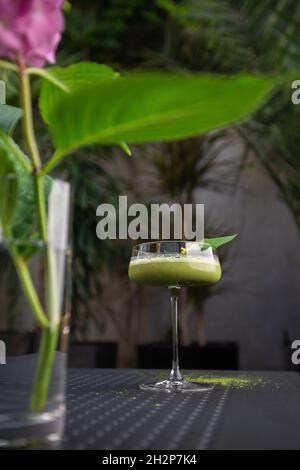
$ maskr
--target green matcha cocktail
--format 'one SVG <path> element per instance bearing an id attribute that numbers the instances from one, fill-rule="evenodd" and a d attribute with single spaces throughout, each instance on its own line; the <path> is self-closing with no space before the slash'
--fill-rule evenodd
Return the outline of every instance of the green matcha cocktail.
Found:
<path id="1" fill-rule="evenodd" d="M 129 278 L 137 283 L 152 285 L 171 286 L 169 285 L 181 286 L 216 283 L 221 277 L 221 269 L 219 261 L 216 257 L 209 258 L 203 257 L 190 257 L 186 255 L 179 255 L 177 256 L 155 256 L 147 258 L 142 258 L 132 259 L 129 266 Z"/>
<path id="2" fill-rule="evenodd" d="M 187 381 L 182 378 L 179 368 L 178 357 L 178 295 L 181 287 L 188 286 L 195 286 L 211 284 L 215 283 L 220 280 L 222 274 L 220 263 L 215 251 L 211 245 L 199 242 L 189 242 L 181 241 L 177 242 L 165 241 L 157 242 L 143 243 L 134 247 L 132 251 L 132 255 L 129 267 L 129 278 L 136 283 L 149 285 L 169 287 L 171 295 L 171 299 L 173 342 L 173 357 L 172 370 L 169 379 L 161 381 L 157 383 L 145 384 L 139 386 L 144 390 L 173 392 L 171 391 L 183 392 L 206 391 L 212 388 L 211 385 L 192 382 Z"/>

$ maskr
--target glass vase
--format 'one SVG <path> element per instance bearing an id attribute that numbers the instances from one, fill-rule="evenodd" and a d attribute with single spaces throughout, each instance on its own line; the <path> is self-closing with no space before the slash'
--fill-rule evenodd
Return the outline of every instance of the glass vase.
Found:
<path id="1" fill-rule="evenodd" d="M 0 244 L 0 402 L 0 447 L 14 447 L 37 448 L 46 444 L 57 442 L 63 433 L 65 414 L 65 384 L 70 313 L 70 296 L 71 252 L 69 242 L 70 187 L 66 182 L 53 181 L 48 206 L 48 243 L 35 239 L 18 239 L 1 237 Z"/>

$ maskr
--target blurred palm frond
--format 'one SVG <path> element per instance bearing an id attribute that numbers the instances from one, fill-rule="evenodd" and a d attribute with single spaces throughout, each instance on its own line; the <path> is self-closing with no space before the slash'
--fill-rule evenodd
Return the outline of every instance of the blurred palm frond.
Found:
<path id="1" fill-rule="evenodd" d="M 184 2 L 177 2 L 170 0 L 157 0 L 157 4 L 168 13 L 170 21 L 166 23 L 166 40 L 165 51 L 175 59 L 180 64 L 189 68 L 225 72 L 244 70 L 270 71 L 275 69 L 290 70 L 294 68 L 299 64 L 300 52 L 300 39 L 298 33 L 300 29 L 300 5 L 298 0 L 243 0 L 188 0 Z"/>

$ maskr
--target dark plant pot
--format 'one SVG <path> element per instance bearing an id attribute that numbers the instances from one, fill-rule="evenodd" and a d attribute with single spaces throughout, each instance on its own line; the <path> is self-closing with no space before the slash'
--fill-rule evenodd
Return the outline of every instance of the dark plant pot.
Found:
<path id="1" fill-rule="evenodd" d="M 21 355 L 26 354 L 30 354 L 34 353 L 36 349 L 36 345 L 38 344 L 39 336 L 38 332 L 26 332 L 22 333 L 10 332 L 4 331 L 6 332 L 0 332 L 0 340 L 4 341 L 6 348 L 6 354 L 9 356 Z"/>
<path id="2" fill-rule="evenodd" d="M 198 369 L 233 370 L 238 370 L 239 366 L 239 353 L 238 344 L 234 342 L 209 342 L 205 347 L 201 347 L 197 344 L 193 344 L 189 346 L 180 346 L 179 351 L 180 367 L 183 369 Z M 139 368 L 168 369 L 171 367 L 171 343 L 151 343 L 138 346 L 138 364 Z"/>
<path id="3" fill-rule="evenodd" d="M 68 367 L 77 368 L 115 368 L 117 360 L 117 350 L 118 346 L 116 342 L 71 342 L 69 346 L 68 363 Z"/>

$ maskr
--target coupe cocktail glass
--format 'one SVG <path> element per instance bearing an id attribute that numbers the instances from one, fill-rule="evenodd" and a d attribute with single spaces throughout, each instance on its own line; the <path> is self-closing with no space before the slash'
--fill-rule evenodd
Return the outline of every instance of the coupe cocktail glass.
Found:
<path id="1" fill-rule="evenodd" d="M 140 389 L 154 391 L 164 391 L 191 392 L 206 391 L 213 387 L 209 385 L 187 381 L 182 378 L 179 367 L 178 352 L 178 296 L 181 288 L 187 286 L 194 286 L 215 283 L 220 280 L 222 272 L 219 260 L 217 254 L 211 246 L 202 242 L 172 241 L 159 241 L 139 244 L 133 247 L 132 254 L 129 266 L 129 278 L 136 283 L 158 286 L 164 286 L 169 289 L 171 296 L 172 328 L 173 357 L 172 364 L 172 368 L 169 379 L 154 383 L 144 384 L 140 385 Z"/>

